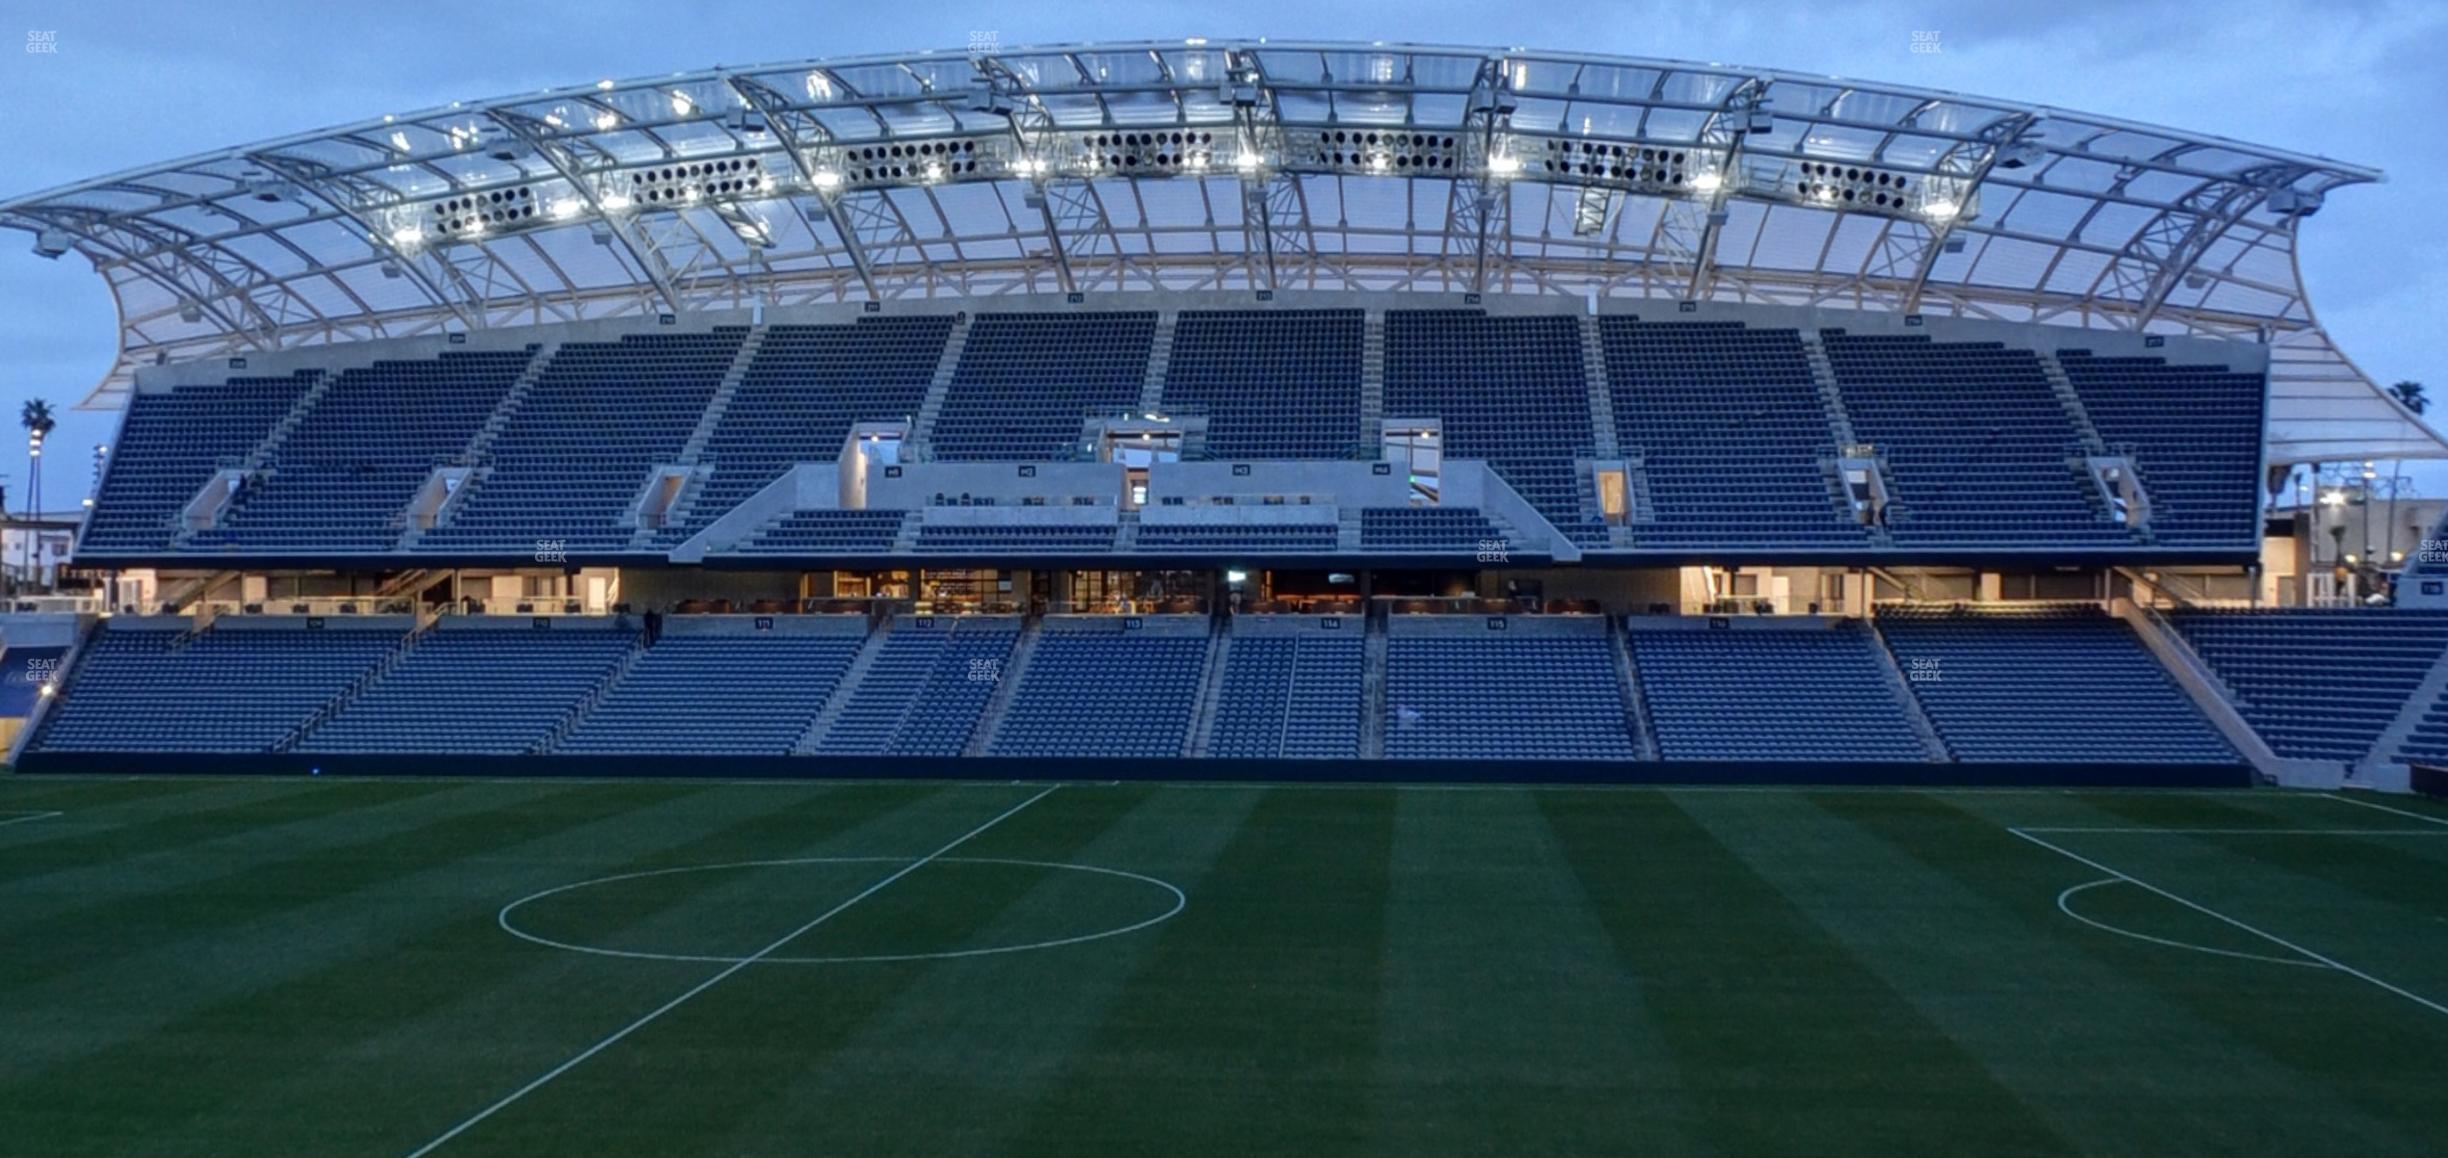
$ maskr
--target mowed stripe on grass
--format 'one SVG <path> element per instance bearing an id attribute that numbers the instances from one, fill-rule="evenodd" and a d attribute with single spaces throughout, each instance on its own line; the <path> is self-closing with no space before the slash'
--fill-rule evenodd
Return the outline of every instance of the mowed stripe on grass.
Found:
<path id="1" fill-rule="evenodd" d="M 1967 1154 L 2063 1153 L 2070 1147 L 1965 1049 L 1877 975 L 1876 971 L 1667 794 L 1553 794 L 1539 798 L 1586 890 L 1595 898 L 1623 965 L 1642 979 L 1654 1018 L 1684 1073 L 1685 1091 L 1706 1125 L 1705 1145 L 1738 1153 L 1901 1153 L 1941 1148 Z M 1724 797 L 1729 808 L 1783 800 L 1777 795 Z"/>
<path id="2" fill-rule="evenodd" d="M 2120 1024 L 2141 1030 L 2103 1049 L 2073 1079 L 2090 1074 L 2091 1113 L 2124 1126 L 2120 1137 L 2164 1138 L 2170 1147 L 2225 1152 L 2415 1154 L 2440 1152 L 2448 1100 L 2436 1062 L 2448 1040 L 2448 1019 L 2420 1015 L 2422 1010 L 2344 975 L 2237 960 L 2146 943 L 2085 926 L 2031 898 L 2100 877 L 2097 871 L 2012 838 L 1995 824 L 2044 814 L 2053 825 L 2116 826 L 2147 818 L 2167 834 L 2098 836 L 2084 848 L 2153 883 L 2195 893 L 2212 881 L 2171 874 L 2170 845 L 2197 841 L 2180 830 L 2242 823 L 2273 828 L 2302 827 L 2309 798 L 2241 798 L 2259 816 L 2239 815 L 2228 807 L 2134 811 L 2137 797 L 2092 794 L 2053 801 L 2047 810 L 1963 797 L 1820 798 L 1818 802 L 1892 841 L 2023 922 L 2052 955 L 2073 948 L 2098 966 L 2080 974 L 2090 998 L 2075 992 L 2063 1008 L 2038 1015 L 2086 1035 L 2114 1034 Z M 2108 911 L 2179 940 L 2217 930 L 2180 906 L 2141 897 Z M 2293 886 L 2285 877 L 2231 862 L 2210 871 L 2240 874 L 2236 883 L 2273 902 Z M 2357 855 L 2353 838 L 2254 837 L 2321 840 L 2341 856 Z"/>
<path id="3" fill-rule="evenodd" d="M 122 1152 L 138 1143 L 164 1153 L 211 1149 L 212 1132 L 167 1129 L 254 1090 L 276 1089 L 326 1063 L 333 1049 L 429 1009 L 496 993 L 506 977 L 531 968 L 557 972 L 553 991 L 572 999 L 555 1013 L 549 1002 L 513 1010 L 509 1018 L 432 1027 L 413 1046 L 417 1055 L 458 1062 L 423 1085 L 391 1083 L 399 1073 L 360 1072 L 360 1085 L 338 1097 L 349 1113 L 312 1110 L 238 1124 L 238 1136 L 268 1130 L 308 1150 L 326 1134 L 358 1138 L 356 1148 L 407 1144 L 401 1136 L 356 1137 L 371 1122 L 414 1130 L 407 1119 L 430 1092 L 464 1113 L 471 1080 L 498 1089 L 503 1080 L 480 1063 L 517 1053 L 518 1035 L 531 1033 L 565 1055 L 569 1027 L 603 1015 L 605 1001 L 623 1002 L 636 976 L 572 969 L 566 956 L 507 939 L 492 922 L 503 889 L 585 875 L 609 857 L 644 857 L 702 834 L 747 824 L 795 803 L 822 808 L 827 800 L 663 783 L 617 787 L 565 787 L 546 797 L 470 810 L 369 862 L 388 870 L 343 891 L 324 891 L 314 862 L 265 897 L 266 912 L 203 949 L 135 943 L 95 950 L 110 965 L 91 976 L 30 989 L 39 1000 L 0 1011 L 0 1022 L 32 1026 L 0 1050 L 0 1063 L 34 1065 L 32 1077 L 0 1086 L 0 1096 L 41 1108 L 20 1122 L 20 1130 L 59 1129 L 59 1152 Z M 879 811 L 933 791 L 910 787 L 876 798 Z M 244 1059 L 244 1064 L 208 1065 L 213 1058 Z"/>
<path id="4" fill-rule="evenodd" d="M 2010 825 L 2218 828 L 2251 834 L 2055 836 L 2108 863 L 2377 971 L 2418 970 L 2448 873 L 2430 842 L 2265 835 L 2281 829 L 2421 827 L 2427 822 L 2301 796 L 1309 789 L 1073 785 L 981 832 L 953 855 L 1046 865 L 927 864 L 841 911 L 796 946 L 812 954 L 948 949 L 1080 932 L 1139 903 L 1049 864 L 1076 863 L 1147 873 L 1189 892 L 1178 917 L 1126 936 L 1057 949 L 948 960 L 748 966 L 450 1141 L 436 1153 L 1317 1154 L 2226 1151 L 2417 1153 L 2448 1149 L 2448 1021 L 2337 973 L 2223 959 L 2118 937 L 2059 914 L 2056 893 L 2096 874 L 2010 834 Z M 0 1101 L 12 1106 L 9 1147 L 49 1154 L 406 1153 L 714 974 L 716 964 L 599 958 L 518 941 L 493 924 L 502 904 L 545 888 L 614 875 L 755 860 L 922 856 L 1039 790 L 1015 784 L 35 782 L 77 826 L 0 852 L 0 968 Z M 885 862 L 678 873 L 536 915 L 594 943 L 751 951 L 896 870 Z M 2181 940 L 2200 932 L 2181 912 L 2102 889 L 2083 898 L 2105 915 Z M 26 799 L 0 780 L 0 811 Z"/>

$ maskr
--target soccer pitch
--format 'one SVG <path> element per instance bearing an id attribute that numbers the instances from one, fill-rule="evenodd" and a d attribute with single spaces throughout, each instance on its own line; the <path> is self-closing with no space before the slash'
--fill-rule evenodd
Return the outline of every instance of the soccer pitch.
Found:
<path id="1" fill-rule="evenodd" d="M 0 1151 L 30 1154 L 1152 1154 L 2433 1153 L 2448 1151 L 2448 810 L 2422 801 L 2277 793 L 1512 789 L 1116 785 L 0 778 Z"/>

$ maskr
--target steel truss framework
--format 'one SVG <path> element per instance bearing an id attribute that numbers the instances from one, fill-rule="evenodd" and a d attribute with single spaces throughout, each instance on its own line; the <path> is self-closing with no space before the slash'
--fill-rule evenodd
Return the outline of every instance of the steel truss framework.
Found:
<path id="1" fill-rule="evenodd" d="M 2186 132 L 1986 98 L 1747 67 L 1517 50 L 1193 39 L 814 61 L 703 71 L 464 103 L 183 159 L 0 202 L 0 224 L 34 233 L 39 250 L 78 250 L 110 282 L 121 311 L 121 357 L 87 404 L 116 404 L 142 364 L 433 332 L 767 304 L 1114 290 L 1271 288 L 1474 291 L 1814 305 L 2269 342 L 2273 350 L 2272 461 L 2448 455 L 2448 445 L 2382 393 L 2328 339 L 2306 298 L 2295 256 L 2300 225 L 2334 188 L 2381 178 L 2368 168 Z"/>

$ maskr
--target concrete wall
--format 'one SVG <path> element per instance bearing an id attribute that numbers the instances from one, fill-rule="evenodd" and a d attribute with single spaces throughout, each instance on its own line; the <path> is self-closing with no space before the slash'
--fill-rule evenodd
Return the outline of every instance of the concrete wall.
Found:
<path id="1" fill-rule="evenodd" d="M 1234 616 L 1231 621 L 1231 633 L 1236 637 L 1259 638 L 1275 638 L 1319 634 L 1362 636 L 1366 630 L 1366 618 L 1359 614 L 1336 616 L 1255 614 Z"/>
<path id="2" fill-rule="evenodd" d="M 72 614 L 0 613 L 0 647 L 68 647 L 75 643 L 79 633 L 80 618 Z"/>
<path id="3" fill-rule="evenodd" d="M 319 630 L 328 631 L 381 632 L 404 635 L 417 627 L 417 617 L 410 615 L 338 615 L 316 616 L 278 615 L 222 615 L 213 620 L 211 630 L 215 632 L 269 632 Z"/>
<path id="4" fill-rule="evenodd" d="M 1608 621 L 1602 616 L 1534 615 L 1489 616 L 1472 614 L 1397 614 L 1386 617 L 1388 636 L 1473 636 L 1506 632 L 1518 635 L 1556 636 L 1605 635 Z"/>
<path id="5" fill-rule="evenodd" d="M 1110 463 L 1072 462 L 1026 464 L 929 462 L 904 464 L 872 471 L 868 480 L 868 506 L 872 509 L 914 509 L 930 507 L 938 493 L 955 500 L 963 496 L 995 499 L 999 509 L 1020 510 L 1024 498 L 1044 498 L 1049 505 L 1068 506 L 1076 496 L 1092 499 L 1109 510 L 1117 506 L 1123 493 L 1124 467 Z M 810 507 L 832 507 L 837 499 L 830 497 Z"/>
<path id="6" fill-rule="evenodd" d="M 662 634 L 666 637 L 744 636 L 761 635 L 863 637 L 870 627 L 864 615 L 751 615 L 674 615 L 663 619 Z"/>
<path id="7" fill-rule="evenodd" d="M 1295 504 L 1299 496 L 1311 496 L 1314 504 L 1333 506 L 1401 506 L 1409 503 L 1409 480 L 1393 465 L 1356 461 L 1259 462 L 1200 461 L 1158 464 L 1150 469 L 1147 521 L 1160 511 L 1174 521 L 1178 512 L 1244 509 L 1257 506 L 1266 496 L 1281 496 Z M 1214 507 L 1210 497 L 1226 495 L 1236 498 L 1234 507 Z M 1168 496 L 1186 499 L 1183 507 L 1162 506 Z M 1175 521 L 1201 521 L 1200 516 L 1181 516 Z M 1382 474 L 1375 469 L 1382 464 L 1388 468 Z"/>
<path id="8" fill-rule="evenodd" d="M 895 632 L 951 632 L 957 627 L 967 630 L 984 630 L 998 626 L 1016 631 L 1022 624 L 1022 618 L 1016 615 L 1000 616 L 973 616 L 900 614 L 893 617 L 891 630 Z"/>
<path id="9" fill-rule="evenodd" d="M 601 616 L 451 615 L 437 618 L 432 629 L 439 631 L 605 631 L 636 628 L 640 624 L 633 616 Z"/>
<path id="10" fill-rule="evenodd" d="M 1167 636 L 1206 636 L 1210 631 L 1211 620 L 1205 615 L 1158 614 L 1125 616 L 1119 615 L 1079 615 L 1058 614 L 1044 616 L 1039 623 L 1044 634 L 1119 634 L 1127 632 Z"/>
<path id="11" fill-rule="evenodd" d="M 1631 616 L 1624 621 L 1627 630 L 1644 632 L 1725 630 L 1740 631 L 1795 631 L 1828 630 L 1847 620 L 1837 617 L 1814 616 L 1742 617 L 1741 616 Z"/>

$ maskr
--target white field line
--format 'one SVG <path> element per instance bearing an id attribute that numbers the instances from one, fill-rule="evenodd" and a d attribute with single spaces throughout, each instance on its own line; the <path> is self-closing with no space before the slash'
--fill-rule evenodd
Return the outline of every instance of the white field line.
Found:
<path id="1" fill-rule="evenodd" d="M 2448 819 L 2374 803 L 2343 794 L 2327 794 L 2327 798 L 2336 801 L 2405 817 L 2436 825 L 2448 826 Z"/>
<path id="2" fill-rule="evenodd" d="M 45 819 L 65 815 L 62 811 L 52 810 L 50 811 L 18 812 L 0 812 L 0 827 Z"/>
<path id="3" fill-rule="evenodd" d="M 409 1153 L 408 1158 L 421 1158 L 642 1028 L 683 1005 L 846 910 L 978 836 L 1059 789 L 1060 784 L 1046 788 L 932 852 L 887 875 L 856 894 L 755 952 L 720 970 L 664 1004 L 638 1018 Z"/>
<path id="4" fill-rule="evenodd" d="M 2110 933 L 2162 946 L 2233 958 L 2286 966 L 2324 969 L 2329 968 L 2317 961 L 2301 958 L 2281 957 L 2223 949 L 2149 935 L 2106 923 L 2076 911 L 2069 902 L 2075 895 L 2098 887 L 2129 883 L 2112 877 L 2068 887 L 2057 897 L 2057 907 L 2066 915 L 2083 923 Z"/>
<path id="5" fill-rule="evenodd" d="M 2442 1015 L 2448 1015 L 2448 1007 L 2418 994 L 2174 893 L 2107 865 L 2064 848 L 2024 829 L 2011 827 L 2006 830 L 2019 838 L 2157 895 L 2384 990 Z"/>
<path id="6" fill-rule="evenodd" d="M 2246 835 L 2392 837 L 2448 837 L 2448 830 L 2397 828 L 2391 829 L 2204 827 L 2086 826 L 2018 826 L 2015 831 L 2034 833 L 2142 834 L 2153 835 Z"/>
<path id="7" fill-rule="evenodd" d="M 1024 780 L 985 778 L 833 777 L 731 779 L 682 776 L 636 776 L 632 777 L 551 777 L 551 784 L 592 785 L 691 784 L 709 787 L 874 787 L 878 786 L 1023 787 L 1052 782 L 1075 787 L 1144 787 L 1232 791 L 1567 792 L 1778 794 L 1782 793 L 1965 796 L 2079 796 L 2084 795 L 2233 797 L 2257 790 L 2240 788 L 2196 788 L 2003 786 L 1825 785 L 1807 784 L 1710 785 L 1705 783 L 1513 782 L 1143 780 Z M 416 781 L 509 785 L 539 782 L 534 777 L 439 774 L 414 776 L 326 775 L 313 779 L 316 784 L 395 783 L 408 778 Z M 95 777 L 68 774 L 33 776 L 28 779 L 60 781 L 82 780 L 260 782 L 284 778 L 270 775 L 164 773 Z"/>

